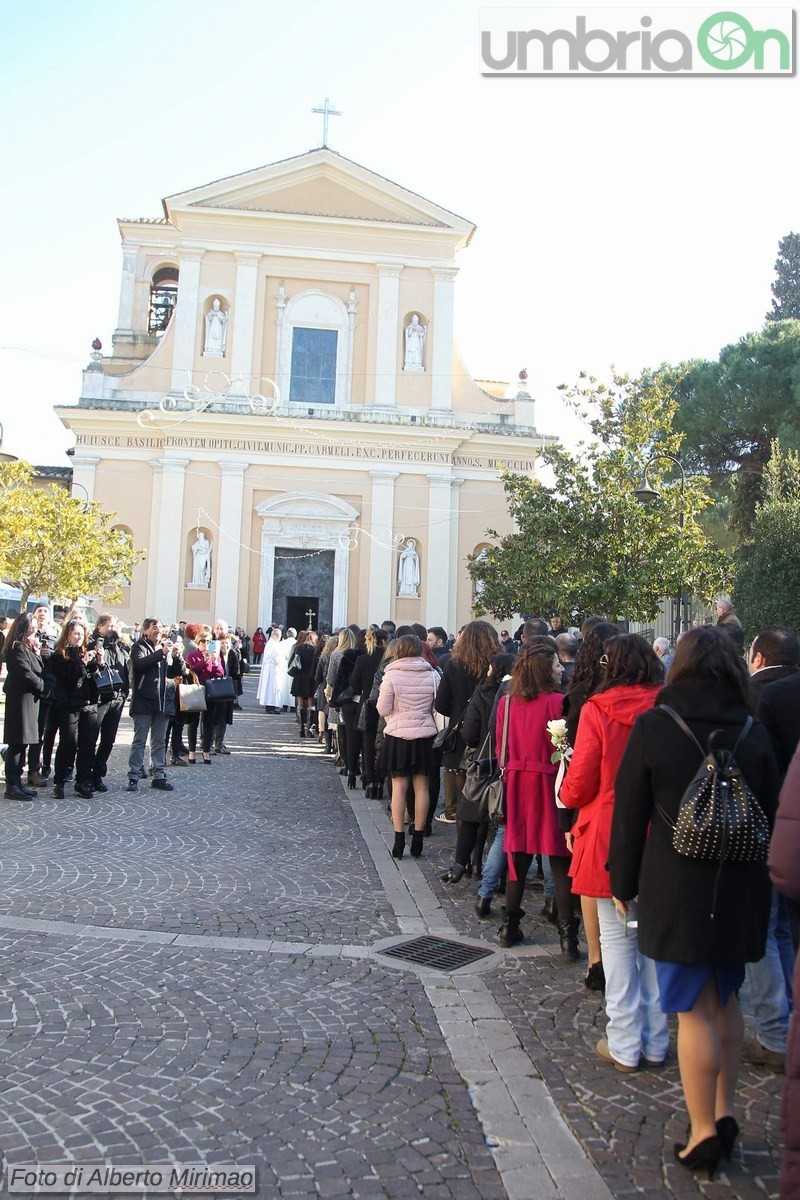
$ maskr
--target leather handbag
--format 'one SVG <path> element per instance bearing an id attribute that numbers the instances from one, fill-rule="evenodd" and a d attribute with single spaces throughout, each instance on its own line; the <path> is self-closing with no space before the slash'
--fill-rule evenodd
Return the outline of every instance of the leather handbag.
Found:
<path id="1" fill-rule="evenodd" d="M 236 692 L 234 682 L 231 676 L 227 676 L 211 678 L 205 682 L 206 700 L 214 703 L 232 701 L 236 699 Z"/>
<path id="2" fill-rule="evenodd" d="M 504 774 L 507 755 L 508 728 L 511 703 L 511 698 L 509 694 L 507 700 L 504 718 L 501 750 L 496 769 L 485 789 L 484 795 L 487 817 L 497 825 L 506 825 L 506 795 Z"/>
<path id="3" fill-rule="evenodd" d="M 96 674 L 94 679 L 99 701 L 104 704 L 113 700 L 116 689 L 123 689 L 123 681 L 119 672 L 105 665 Z"/>
<path id="4" fill-rule="evenodd" d="M 444 754 L 453 752 L 457 747 L 461 727 L 464 717 L 463 712 L 461 716 L 455 724 L 451 724 L 438 732 L 434 738 L 433 747 L 433 751 L 440 751 Z"/>
<path id="5" fill-rule="evenodd" d="M 302 661 L 300 655 L 296 652 L 293 656 L 288 666 L 288 673 L 292 678 L 302 673 Z"/>
<path id="6" fill-rule="evenodd" d="M 205 712 L 207 708 L 205 685 L 194 683 L 182 684 L 178 686 L 179 707 L 180 711 L 192 713 L 197 712 Z"/>

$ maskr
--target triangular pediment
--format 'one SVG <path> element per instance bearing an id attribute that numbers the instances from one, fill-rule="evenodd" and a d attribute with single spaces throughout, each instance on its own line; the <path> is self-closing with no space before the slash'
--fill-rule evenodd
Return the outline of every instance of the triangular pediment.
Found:
<path id="1" fill-rule="evenodd" d="M 164 204 L 167 217 L 180 226 L 180 211 L 188 209 L 220 210 L 257 214 L 272 214 L 365 222 L 389 223 L 454 231 L 469 239 L 474 229 L 472 223 L 326 148 L 218 181 L 166 198 Z"/>

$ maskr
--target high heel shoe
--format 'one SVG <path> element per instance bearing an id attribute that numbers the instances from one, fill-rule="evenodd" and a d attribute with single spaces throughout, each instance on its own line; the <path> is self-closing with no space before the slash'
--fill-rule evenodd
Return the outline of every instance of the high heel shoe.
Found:
<path id="1" fill-rule="evenodd" d="M 723 1156 L 725 1157 L 726 1161 L 730 1162 L 735 1143 L 740 1133 L 739 1125 L 733 1116 L 725 1116 L 716 1121 L 717 1136 L 721 1144 Z"/>
<path id="2" fill-rule="evenodd" d="M 211 759 L 210 755 L 206 752 L 202 752 L 202 761 L 204 765 L 211 765 Z"/>
<path id="3" fill-rule="evenodd" d="M 460 881 L 464 875 L 466 870 L 462 864 L 455 863 L 448 871 L 440 876 L 441 882 L 448 884 L 454 884 Z"/>
<path id="4" fill-rule="evenodd" d="M 190 751 L 187 757 L 187 761 L 189 765 L 196 765 L 196 755 Z"/>
<path id="5" fill-rule="evenodd" d="M 402 859 L 404 853 L 406 840 L 404 832 L 399 833 L 395 832 L 394 839 L 394 844 L 391 853 L 393 858 L 398 859 Z"/>
<path id="6" fill-rule="evenodd" d="M 412 857 L 417 858 L 421 856 L 423 848 L 423 832 L 415 830 L 411 837 L 410 853 Z"/>
<path id="7" fill-rule="evenodd" d="M 715 1134 L 696 1144 L 688 1154 L 682 1155 L 686 1148 L 685 1144 L 674 1144 L 673 1149 L 675 1161 L 688 1170 L 707 1169 L 709 1182 L 713 1179 L 719 1161 L 723 1153 L 723 1145 L 721 1139 Z"/>

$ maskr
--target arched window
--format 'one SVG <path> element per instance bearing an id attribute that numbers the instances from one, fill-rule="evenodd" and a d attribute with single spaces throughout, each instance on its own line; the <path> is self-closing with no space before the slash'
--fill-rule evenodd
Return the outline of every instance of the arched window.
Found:
<path id="1" fill-rule="evenodd" d="M 179 272 L 176 266 L 165 266 L 155 272 L 151 281 L 148 329 L 150 334 L 161 338 L 168 326 L 177 301 Z"/>

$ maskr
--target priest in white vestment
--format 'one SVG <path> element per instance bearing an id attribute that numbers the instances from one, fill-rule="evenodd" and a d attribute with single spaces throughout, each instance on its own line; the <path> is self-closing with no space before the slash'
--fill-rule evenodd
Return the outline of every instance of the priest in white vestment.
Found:
<path id="1" fill-rule="evenodd" d="M 289 628 L 286 632 L 286 638 L 279 644 L 284 658 L 284 676 L 281 703 L 284 708 L 294 707 L 294 700 L 291 695 L 291 688 L 292 678 L 288 674 L 288 666 L 294 655 L 297 638 L 295 629 Z"/>
<path id="2" fill-rule="evenodd" d="M 282 651 L 281 630 L 276 627 L 272 632 L 264 650 L 261 666 L 257 694 L 258 703 L 270 711 L 279 711 L 281 707 L 286 664 Z"/>

